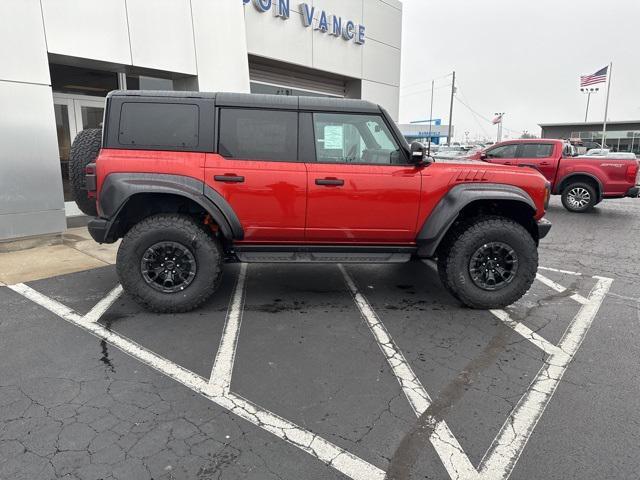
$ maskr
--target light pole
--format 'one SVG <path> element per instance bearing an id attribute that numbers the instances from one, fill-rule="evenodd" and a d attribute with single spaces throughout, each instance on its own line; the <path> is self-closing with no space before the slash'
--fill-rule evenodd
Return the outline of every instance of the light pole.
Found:
<path id="1" fill-rule="evenodd" d="M 585 116 L 585 123 L 587 123 L 588 119 L 588 115 L 590 103 L 590 98 L 592 93 L 597 93 L 599 90 L 599 88 L 581 88 L 581 92 L 588 95 L 587 96 L 587 100 Z"/>

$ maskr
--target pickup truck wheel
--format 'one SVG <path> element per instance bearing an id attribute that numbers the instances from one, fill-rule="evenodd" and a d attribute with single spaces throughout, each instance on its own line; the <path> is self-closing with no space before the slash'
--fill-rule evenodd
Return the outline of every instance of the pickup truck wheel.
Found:
<path id="1" fill-rule="evenodd" d="M 499 217 L 482 217 L 460 227 L 455 236 L 449 237 L 451 242 L 448 248 L 443 248 L 438 263 L 439 272 L 446 288 L 451 291 L 462 303 L 471 308 L 486 309 L 503 308 L 519 300 L 529 289 L 534 281 L 538 266 L 538 256 L 536 244 L 530 233 L 521 225 L 510 219 Z"/>
<path id="2" fill-rule="evenodd" d="M 134 226 L 123 239 L 117 254 L 117 272 L 124 290 L 138 303 L 148 310 L 160 313 L 178 313 L 190 311 L 201 305 L 216 291 L 221 279 L 222 272 L 221 268 L 223 255 L 221 244 L 189 216 L 175 214 L 160 214 L 146 218 Z"/>
<path id="3" fill-rule="evenodd" d="M 596 191 L 593 186 L 587 183 L 578 182 L 576 183 L 572 183 L 565 187 L 562 193 L 562 202 L 564 207 L 569 211 L 577 213 L 583 213 L 592 209 L 598 202 Z"/>
<path id="4" fill-rule="evenodd" d="M 86 129 L 77 134 L 71 147 L 69 161 L 69 178 L 74 199 L 79 209 L 88 216 L 98 216 L 95 199 L 89 198 L 88 193 L 85 187 L 85 167 L 96 160 L 100 151 L 102 140 L 102 133 L 101 129 Z"/>

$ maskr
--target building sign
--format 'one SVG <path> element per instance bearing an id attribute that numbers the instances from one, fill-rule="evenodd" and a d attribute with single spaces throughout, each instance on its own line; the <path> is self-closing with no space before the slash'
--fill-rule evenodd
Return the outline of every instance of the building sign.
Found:
<path id="1" fill-rule="evenodd" d="M 303 26 L 307 28 L 312 28 L 322 33 L 341 38 L 346 41 L 352 41 L 357 44 L 362 45 L 366 42 L 365 34 L 366 30 L 364 25 L 357 24 L 353 21 L 325 11 L 307 3 L 299 3 L 299 11 L 302 17 Z M 275 16 L 285 20 L 289 20 L 291 11 L 290 0 L 243 0 L 244 4 L 252 3 L 256 9 L 261 13 L 272 11 Z"/>

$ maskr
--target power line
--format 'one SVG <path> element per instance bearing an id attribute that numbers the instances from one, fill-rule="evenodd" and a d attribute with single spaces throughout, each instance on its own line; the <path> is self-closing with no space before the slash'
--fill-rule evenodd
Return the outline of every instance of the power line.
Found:
<path id="1" fill-rule="evenodd" d="M 409 88 L 413 86 L 425 84 L 430 84 L 433 80 L 438 80 L 452 76 L 452 73 L 447 73 L 449 74 L 444 75 L 427 80 L 422 81 L 407 85 L 401 85 L 401 88 Z"/>

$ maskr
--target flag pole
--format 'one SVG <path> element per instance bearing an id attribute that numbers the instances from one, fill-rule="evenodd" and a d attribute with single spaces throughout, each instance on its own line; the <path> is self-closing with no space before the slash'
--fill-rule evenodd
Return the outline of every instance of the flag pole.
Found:
<path id="1" fill-rule="evenodd" d="M 608 109 L 609 105 L 610 91 L 612 71 L 612 61 L 609 66 L 608 73 L 608 81 L 606 101 L 602 137 L 602 148 L 606 148 L 606 141 L 607 123 Z"/>

